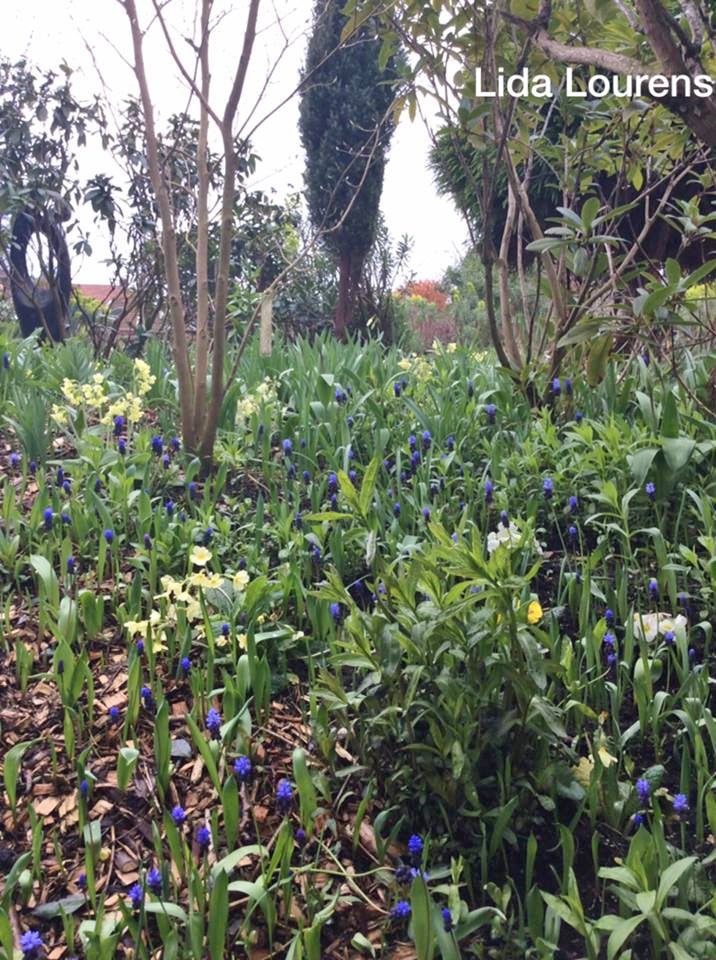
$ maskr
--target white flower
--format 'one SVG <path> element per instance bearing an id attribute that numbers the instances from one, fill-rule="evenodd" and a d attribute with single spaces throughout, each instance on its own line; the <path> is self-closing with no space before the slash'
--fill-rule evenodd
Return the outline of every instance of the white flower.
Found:
<path id="1" fill-rule="evenodd" d="M 489 531 L 487 541 L 487 548 L 490 555 L 501 546 L 511 549 L 522 544 L 523 538 L 523 533 L 512 520 L 507 527 L 500 523 L 498 527 L 497 531 Z M 535 550 L 538 554 L 542 553 L 541 547 L 533 537 L 532 542 L 523 544 Z"/>
<path id="2" fill-rule="evenodd" d="M 640 613 L 636 611 L 633 616 L 633 634 L 636 639 L 645 639 L 648 644 L 655 641 L 658 635 L 663 635 L 669 632 L 674 633 L 677 638 L 681 640 L 685 639 L 688 622 L 686 617 L 680 614 L 675 617 L 665 612 Z"/>

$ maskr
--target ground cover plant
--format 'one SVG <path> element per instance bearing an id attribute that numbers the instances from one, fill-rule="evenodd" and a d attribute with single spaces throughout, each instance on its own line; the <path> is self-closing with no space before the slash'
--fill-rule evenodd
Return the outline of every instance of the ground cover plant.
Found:
<path id="1" fill-rule="evenodd" d="M 551 402 L 534 411 L 490 355 L 447 344 L 419 357 L 375 344 L 338 343 L 328 336 L 285 345 L 270 358 L 248 350 L 222 409 L 215 471 L 207 476 L 179 440 L 174 370 L 162 344 L 150 341 L 144 360 L 118 352 L 99 362 L 81 339 L 43 350 L 3 335 L 0 379 L 2 446 L 0 705 L 2 740 L 0 951 L 7 957 L 462 957 L 714 957 L 715 720 L 712 713 L 716 432 L 700 400 L 711 370 L 703 359 L 685 363 L 680 384 L 649 355 L 611 362 L 599 387 L 563 378 L 545 386 Z"/>

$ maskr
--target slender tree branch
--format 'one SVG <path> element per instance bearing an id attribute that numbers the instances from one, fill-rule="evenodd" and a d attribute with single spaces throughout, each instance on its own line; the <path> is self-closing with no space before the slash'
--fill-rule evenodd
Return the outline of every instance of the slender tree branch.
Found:
<path id="1" fill-rule="evenodd" d="M 171 200 L 167 183 L 161 168 L 152 100 L 146 70 L 143 51 L 143 36 L 138 19 L 135 0 L 117 0 L 125 9 L 129 20 L 134 57 L 134 71 L 138 82 L 146 131 L 147 158 L 150 176 L 159 209 L 163 232 L 162 247 L 168 290 L 169 309 L 172 324 L 174 356 L 179 384 L 179 396 L 182 414 L 183 439 L 190 449 L 195 445 L 191 427 L 192 422 L 194 385 L 189 361 L 184 308 L 179 274 L 176 237 Z"/>

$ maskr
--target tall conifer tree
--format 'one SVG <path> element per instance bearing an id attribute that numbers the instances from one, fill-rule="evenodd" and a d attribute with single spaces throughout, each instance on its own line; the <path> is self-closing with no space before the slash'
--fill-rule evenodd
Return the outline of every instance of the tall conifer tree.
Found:
<path id="1" fill-rule="evenodd" d="M 333 326 L 337 336 L 344 337 L 351 318 L 364 262 L 375 238 L 387 151 L 394 127 L 390 107 L 393 101 L 398 73 L 398 57 L 393 57 L 383 68 L 379 63 L 380 43 L 369 23 L 343 43 L 340 37 L 347 19 L 341 13 L 345 0 L 316 0 L 313 31 L 309 41 L 300 109 L 300 132 L 306 155 L 305 177 L 309 212 L 314 226 L 326 230 L 325 241 L 336 262 L 339 272 L 338 296 Z"/>

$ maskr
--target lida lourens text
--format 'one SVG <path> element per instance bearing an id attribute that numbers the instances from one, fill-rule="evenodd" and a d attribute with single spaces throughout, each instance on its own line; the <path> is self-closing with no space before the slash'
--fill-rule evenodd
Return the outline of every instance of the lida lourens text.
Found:
<path id="1" fill-rule="evenodd" d="M 636 98 L 647 96 L 654 98 L 709 98 L 716 88 L 716 79 L 705 73 L 693 76 L 682 74 L 672 75 L 648 74 L 640 75 L 618 75 L 594 74 L 585 79 L 583 74 L 576 75 L 572 67 L 566 67 L 564 94 L 570 98 L 599 99 L 609 96 L 625 98 Z M 556 92 L 552 79 L 546 74 L 531 75 L 527 67 L 518 73 L 506 74 L 503 68 L 499 68 L 495 83 L 491 84 L 484 78 L 482 68 L 476 68 L 476 96 L 490 98 L 509 96 L 516 97 L 552 98 Z"/>

